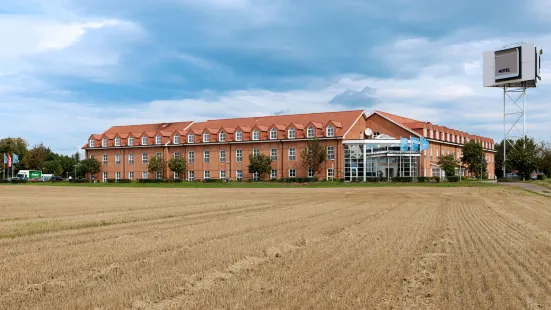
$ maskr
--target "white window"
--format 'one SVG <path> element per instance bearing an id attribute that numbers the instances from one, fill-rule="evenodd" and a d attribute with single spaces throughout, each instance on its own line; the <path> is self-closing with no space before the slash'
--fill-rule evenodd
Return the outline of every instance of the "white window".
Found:
<path id="1" fill-rule="evenodd" d="M 243 177 L 243 173 L 242 170 L 236 170 L 236 180 L 240 181 L 240 179 L 241 181 Z"/>
<path id="2" fill-rule="evenodd" d="M 116 180 L 120 180 L 121 173 L 120 172 L 116 172 Z"/>
<path id="3" fill-rule="evenodd" d="M 190 143 L 194 143 L 194 134 L 190 133 L 189 135 L 188 133 L 188 137 L 187 142 Z"/>
<path id="4" fill-rule="evenodd" d="M 430 151 L 430 161 L 434 160 L 433 159 L 433 150 L 431 146 Z"/>
<path id="5" fill-rule="evenodd" d="M 175 152 L 174 154 L 174 158 L 180 158 L 180 152 Z"/>
<path id="6" fill-rule="evenodd" d="M 159 170 L 157 173 L 156 171 L 156 177 L 157 179 L 161 179 L 162 178 L 162 174 Z"/>
<path id="7" fill-rule="evenodd" d="M 128 178 L 130 179 L 128 180 L 134 180 L 134 172 L 129 172 Z"/>
<path id="8" fill-rule="evenodd" d="M 108 143 L 108 139 L 107 138 L 103 138 L 102 141 L 102 147 L 107 147 Z"/>
<path id="9" fill-rule="evenodd" d="M 253 132 L 253 134 L 252 139 L 255 140 L 259 140 L 260 138 L 260 131 L 257 129 L 256 128 Z"/>
<path id="10" fill-rule="evenodd" d="M 159 152 L 157 152 L 156 155 L 157 158 L 161 158 L 162 156 L 163 155 Z"/>
<path id="11" fill-rule="evenodd" d="M 242 162 L 243 157 L 243 153 L 241 149 L 237 149 L 239 150 L 236 150 L 236 162 Z"/>
<path id="12" fill-rule="evenodd" d="M 115 163 L 118 165 L 122 164 L 121 163 L 121 158 L 120 154 L 116 154 L 115 157 Z"/>
<path id="13" fill-rule="evenodd" d="M 107 182 L 108 176 L 108 172 L 103 172 L 103 182 Z"/>
<path id="14" fill-rule="evenodd" d="M 296 160 L 296 149 L 294 148 L 289 148 L 288 154 L 288 158 L 291 162 L 292 161 Z"/>
<path id="15" fill-rule="evenodd" d="M 108 155 L 104 154 L 102 160 L 103 165 L 107 165 L 108 163 Z"/>
<path id="16" fill-rule="evenodd" d="M 142 179 L 148 179 L 148 173 L 149 172 L 146 171 L 142 172 Z"/>
<path id="17" fill-rule="evenodd" d="M 220 170 L 220 179 L 225 179 L 226 177 L 226 171 L 224 170 Z"/>
<path id="18" fill-rule="evenodd" d="M 194 171 L 188 171 L 188 181 L 189 181 L 193 182 L 194 180 Z"/>
<path id="19" fill-rule="evenodd" d="M 210 142 L 210 134 L 207 132 L 206 131 L 203 135 L 203 142 Z"/>
<path id="20" fill-rule="evenodd" d="M 173 140 L 173 144 L 178 145 L 180 144 L 180 134 L 179 136 L 178 134 L 174 136 Z"/>
<path id="21" fill-rule="evenodd" d="M 147 153 L 142 153 L 142 164 L 147 164 L 148 162 L 148 157 Z"/>
<path id="22" fill-rule="evenodd" d="M 128 146 L 133 146 L 134 144 L 134 139 L 133 137 L 129 137 L 127 142 L 128 144 Z"/>
<path id="23" fill-rule="evenodd" d="M 290 128 L 288 131 L 288 138 L 291 139 L 295 139 L 296 137 L 296 130 L 294 128 Z"/>
<path id="24" fill-rule="evenodd" d="M 224 131 L 221 131 L 219 134 L 219 142 L 225 142 L 226 140 L 226 135 Z"/>
<path id="25" fill-rule="evenodd" d="M 226 161 L 226 151 L 224 150 L 220 150 L 220 163 L 225 163 Z"/>
<path id="26" fill-rule="evenodd" d="M 243 137 L 243 134 L 241 130 L 237 130 L 235 134 L 235 140 L 238 141 L 242 141 Z"/>
<path id="27" fill-rule="evenodd" d="M 206 170 L 204 172 L 204 179 L 206 180 L 210 179 L 210 171 Z"/>
<path id="28" fill-rule="evenodd" d="M 271 176 L 270 174 L 271 179 L 277 179 L 277 171 L 276 169 L 272 169 L 271 172 Z"/>
<path id="29" fill-rule="evenodd" d="M 253 156 L 259 156 L 260 154 L 260 153 L 259 149 L 253 149 Z"/>
<path id="30" fill-rule="evenodd" d="M 430 133 L 428 134 L 430 134 L 430 138 L 433 139 L 434 137 L 434 133 L 433 129 L 430 129 Z"/>
<path id="31" fill-rule="evenodd" d="M 260 174 L 258 172 L 254 172 L 253 175 L 253 179 L 254 181 L 258 181 L 260 178 Z"/>
<path id="32" fill-rule="evenodd" d="M 440 158 L 439 157 L 439 151 L 437 148 L 436 153 L 436 159 Z"/>
<path id="33" fill-rule="evenodd" d="M 115 146 L 118 147 L 120 146 L 120 141 L 121 143 L 120 137 L 116 137 L 115 140 Z"/>
<path id="34" fill-rule="evenodd" d="M 141 139 L 141 145 L 147 145 L 147 136 L 143 136 Z"/>
<path id="35" fill-rule="evenodd" d="M 272 148 L 270 152 L 271 157 L 270 155 L 270 157 L 272 161 L 277 161 L 277 149 L 273 148 Z"/>
<path id="36" fill-rule="evenodd" d="M 328 146 L 327 149 L 327 156 L 328 160 L 334 160 L 335 158 L 334 147 L 332 146 Z"/>
<path id="37" fill-rule="evenodd" d="M 277 130 L 276 128 L 272 128 L 270 131 L 270 139 L 277 139 Z"/>
<path id="38" fill-rule="evenodd" d="M 157 135 L 156 138 L 156 142 L 154 142 L 158 145 L 162 143 L 162 139 L 161 135 Z"/>
<path id="39" fill-rule="evenodd" d="M 309 178 L 313 178 L 314 176 L 314 170 L 312 169 L 308 169 L 308 176 Z"/>
<path id="40" fill-rule="evenodd" d="M 329 137 L 334 137 L 335 132 L 334 131 L 334 127 L 331 125 L 329 125 L 326 129 L 326 136 Z"/>
<path id="41" fill-rule="evenodd" d="M 296 178 L 296 170 L 294 169 L 290 169 L 289 172 L 289 178 Z"/>
<path id="42" fill-rule="evenodd" d="M 307 138 L 313 138 L 315 134 L 314 128 L 311 126 L 309 126 L 307 130 Z"/>
<path id="43" fill-rule="evenodd" d="M 334 168 L 331 168 L 327 169 L 327 179 L 333 179 L 334 177 Z"/>
<path id="44" fill-rule="evenodd" d="M 188 163 L 194 163 L 194 152 L 192 151 L 191 150 L 188 154 Z"/>
<path id="45" fill-rule="evenodd" d="M 91 139 L 89 143 L 89 145 L 91 148 L 95 147 L 95 140 Z"/>
<path id="46" fill-rule="evenodd" d="M 204 162 L 210 162 L 210 152 L 209 150 L 205 150 L 204 153 Z"/>

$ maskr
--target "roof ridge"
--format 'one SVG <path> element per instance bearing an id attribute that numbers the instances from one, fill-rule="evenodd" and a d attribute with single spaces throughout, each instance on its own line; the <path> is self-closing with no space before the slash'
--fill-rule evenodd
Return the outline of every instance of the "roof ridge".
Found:
<path id="1" fill-rule="evenodd" d="M 246 117 L 230 118 L 210 119 L 204 122 L 214 121 L 235 120 L 243 119 L 258 118 L 280 117 L 283 116 L 291 116 L 312 115 L 322 114 L 335 113 L 342 113 L 351 112 L 349 113 L 355 112 L 362 113 L 365 111 L 363 110 L 346 110 L 342 111 L 331 111 L 321 112 L 307 113 L 287 114 L 275 115 L 255 116 Z"/>

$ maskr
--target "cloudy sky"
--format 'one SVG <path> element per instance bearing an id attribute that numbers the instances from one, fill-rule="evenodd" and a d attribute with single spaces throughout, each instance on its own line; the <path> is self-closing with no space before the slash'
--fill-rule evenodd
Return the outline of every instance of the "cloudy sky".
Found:
<path id="1" fill-rule="evenodd" d="M 59 152 L 72 153 L 85 143 L 90 133 L 101 133 L 112 125 L 151 122 L 201 120 L 210 118 L 353 109 L 378 109 L 500 139 L 502 132 L 502 95 L 499 89 L 483 89 L 482 84 L 482 52 L 510 43 L 534 41 L 546 51 L 551 51 L 551 2 L 546 0 L 490 0 L 486 1 L 398 0 L 374 1 L 351 0 L 325 1 L 303 0 L 36 0 L 2 0 L 0 12 L 0 137 L 24 136 L 31 145 L 43 142 Z M 551 66 L 546 66 L 544 55 L 542 84 L 528 92 L 528 133 L 536 138 L 551 140 Z"/>

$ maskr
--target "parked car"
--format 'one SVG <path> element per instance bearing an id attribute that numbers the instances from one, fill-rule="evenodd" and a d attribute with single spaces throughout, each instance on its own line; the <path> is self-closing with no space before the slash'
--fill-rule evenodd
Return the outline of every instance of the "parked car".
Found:
<path id="1" fill-rule="evenodd" d="M 533 173 L 530 175 L 530 179 L 533 180 L 537 180 L 538 173 L 537 175 L 537 173 Z"/>
<path id="2" fill-rule="evenodd" d="M 507 173 L 506 176 L 506 178 L 511 179 L 521 178 L 520 177 L 518 174 L 514 173 Z"/>
<path id="3" fill-rule="evenodd" d="M 59 176 L 55 176 L 50 179 L 53 181 L 62 181 L 64 180 L 63 177 Z"/>

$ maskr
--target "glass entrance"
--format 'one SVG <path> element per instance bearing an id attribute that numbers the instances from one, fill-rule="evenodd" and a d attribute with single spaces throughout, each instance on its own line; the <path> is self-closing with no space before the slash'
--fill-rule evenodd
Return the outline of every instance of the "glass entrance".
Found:
<path id="1" fill-rule="evenodd" d="M 357 180 L 358 176 L 358 168 L 356 167 L 351 167 L 351 171 L 350 169 L 351 175 L 351 180 Z"/>

